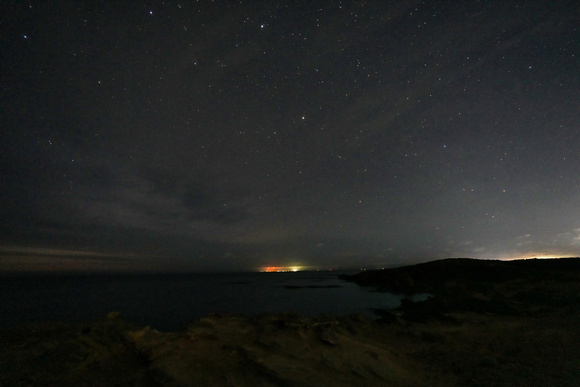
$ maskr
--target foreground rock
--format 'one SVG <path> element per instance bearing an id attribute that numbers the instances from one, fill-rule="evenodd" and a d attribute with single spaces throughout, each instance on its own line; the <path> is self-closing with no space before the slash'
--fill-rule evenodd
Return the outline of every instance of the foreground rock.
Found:
<path id="1" fill-rule="evenodd" d="M 416 386 L 425 383 L 424 379 L 403 365 L 399 355 L 390 348 L 384 336 L 384 327 L 361 316 L 340 318 L 306 318 L 291 314 L 250 317 L 211 316 L 191 325 L 184 334 L 168 334 L 145 329 L 128 334 L 140 352 L 150 359 L 149 372 L 155 381 L 166 386 L 326 386 L 379 385 Z"/>
<path id="2" fill-rule="evenodd" d="M 135 328 L 121 320 L 116 314 L 111 314 L 105 320 L 89 324 L 41 323 L 0 330 L 0 386 L 156 386 L 147 369 L 148 362 L 125 338 L 126 332 Z"/>
<path id="3" fill-rule="evenodd" d="M 390 348 L 386 327 L 363 316 L 314 318 L 306 318 L 293 314 L 280 314 L 249 317 L 211 316 L 191 324 L 185 332 L 161 332 L 148 328 L 138 329 L 117 318 L 111 318 L 88 325 L 66 324 L 38 324 L 0 331 L 2 346 L 0 350 L 0 380 L 3 386 L 51 385 L 56 386 L 321 386 L 383 385 L 410 386 L 425 385 L 425 375 L 416 372 L 406 355 Z"/>

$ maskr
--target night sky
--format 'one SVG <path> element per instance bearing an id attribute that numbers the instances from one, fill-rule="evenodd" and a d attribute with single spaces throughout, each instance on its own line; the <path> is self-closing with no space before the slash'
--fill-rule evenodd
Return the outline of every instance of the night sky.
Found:
<path id="1" fill-rule="evenodd" d="M 580 5 L 573 1 L 216 1 L 153 1 L 3 1 L 0 13 L 0 271 L 175 271 L 254 270 L 269 266 L 301 266 L 305 268 L 378 267 L 450 257 L 511 258 L 580 255 Z"/>

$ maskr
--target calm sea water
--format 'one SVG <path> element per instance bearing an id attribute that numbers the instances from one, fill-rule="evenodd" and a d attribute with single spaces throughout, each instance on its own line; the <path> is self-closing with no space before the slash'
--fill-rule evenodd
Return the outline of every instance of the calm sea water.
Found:
<path id="1" fill-rule="evenodd" d="M 149 325 L 160 330 L 176 330 L 185 328 L 189 322 L 212 313 L 247 314 L 293 311 L 310 316 L 325 314 L 341 315 L 361 312 L 373 315 L 371 308 L 392 308 L 399 305 L 402 296 L 386 293 L 373 292 L 339 279 L 337 272 L 297 272 L 293 273 L 231 273 L 168 275 L 140 275 L 13 277 L 0 277 L 0 327 L 40 321 L 88 322 L 103 318 L 109 311 L 120 311 L 126 320 L 141 326 Z"/>

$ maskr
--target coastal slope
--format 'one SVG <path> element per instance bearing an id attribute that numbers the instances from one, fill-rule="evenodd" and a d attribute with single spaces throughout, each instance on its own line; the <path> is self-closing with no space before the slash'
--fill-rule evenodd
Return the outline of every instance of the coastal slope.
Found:
<path id="1" fill-rule="evenodd" d="M 555 260 L 491 261 L 464 259 L 449 259 L 387 270 L 368 271 L 346 278 L 374 291 L 388 291 L 409 295 L 396 310 L 376 310 L 382 316 L 377 321 L 362 315 L 305 317 L 292 313 L 249 316 L 213 315 L 194 321 L 180 332 L 162 332 L 146 327 L 137 327 L 123 320 L 118 313 L 111 313 L 102 320 L 87 324 L 44 323 L 21 326 L 0 330 L 0 386 L 52 385 L 59 386 L 190 386 L 203 385 L 226 386 L 542 386 L 577 386 L 580 378 L 580 258 Z M 411 295 L 427 291 L 432 296 L 425 300 L 413 302 Z"/>

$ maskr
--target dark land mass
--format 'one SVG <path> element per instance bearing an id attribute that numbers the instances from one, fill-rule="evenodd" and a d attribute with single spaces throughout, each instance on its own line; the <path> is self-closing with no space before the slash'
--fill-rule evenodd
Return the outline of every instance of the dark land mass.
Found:
<path id="1" fill-rule="evenodd" d="M 197 320 L 181 332 L 164 332 L 134 326 L 113 312 L 102 320 L 88 324 L 41 323 L 0 330 L 0 386 L 349 386 L 578 386 L 580 380 L 580 258 L 550 260 L 500 261 L 451 259 L 386 270 L 363 272 L 347 279 L 378 290 L 408 294 L 427 292 L 434 296 L 424 301 L 414 302 L 409 298 L 397 310 L 380 310 L 382 317 L 377 321 L 362 315 L 307 318 L 293 313 L 250 316 L 213 315 Z"/>
<path id="2" fill-rule="evenodd" d="M 548 313 L 558 308 L 569 306 L 571 309 L 580 299 L 580 294 L 574 291 L 580 279 L 580 258 L 544 259 L 533 259 L 508 261 L 455 258 L 435 261 L 385 270 L 366 271 L 350 276 L 342 276 L 343 279 L 352 281 L 361 286 L 370 287 L 380 292 L 388 292 L 404 294 L 429 293 L 435 296 L 423 302 L 412 302 L 405 298 L 400 308 L 396 311 L 376 311 L 386 316 L 403 316 L 408 321 L 423 322 L 433 318 L 446 319 L 452 318 L 448 313 L 459 312 L 484 313 L 509 316 L 530 316 Z"/>
<path id="3" fill-rule="evenodd" d="M 284 288 L 289 289 L 314 289 L 333 288 L 339 288 L 342 286 L 336 285 L 308 285 L 304 286 L 298 285 L 285 285 Z"/>

